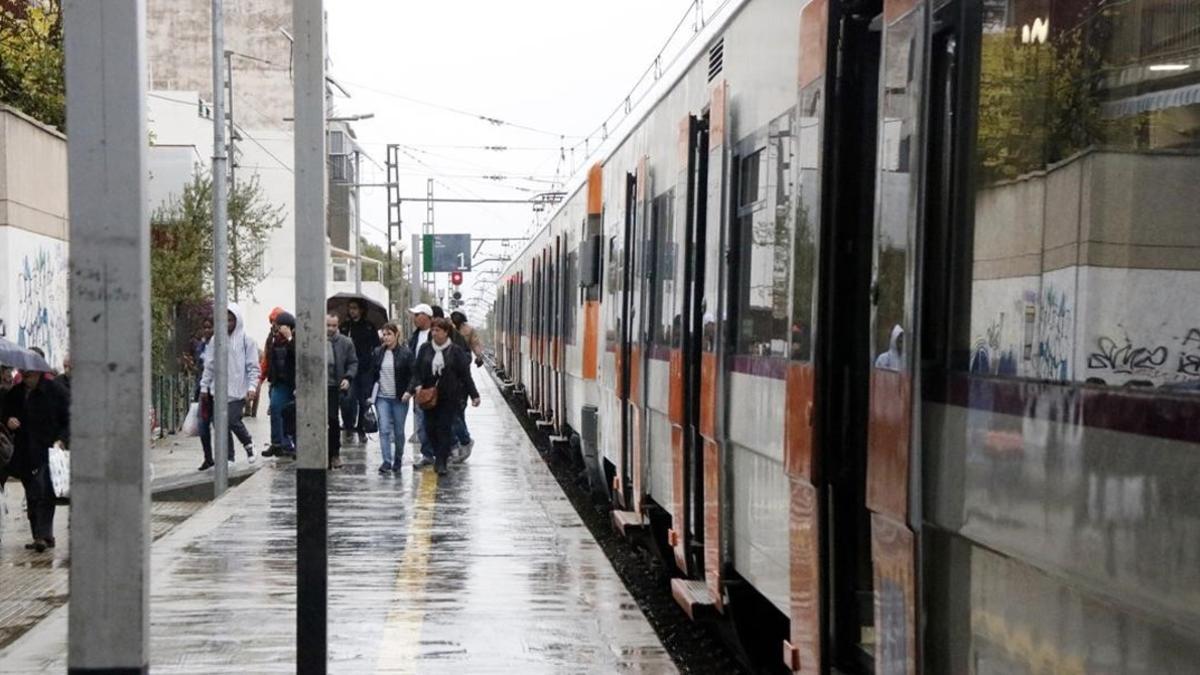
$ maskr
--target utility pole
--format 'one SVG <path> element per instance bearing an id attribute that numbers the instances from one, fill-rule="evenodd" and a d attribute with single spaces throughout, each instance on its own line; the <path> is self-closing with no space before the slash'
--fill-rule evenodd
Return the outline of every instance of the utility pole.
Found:
<path id="1" fill-rule="evenodd" d="M 214 496 L 219 498 L 228 488 L 228 466 L 226 462 L 229 450 L 228 427 L 228 336 L 227 326 L 228 236 L 227 213 L 227 161 L 225 135 L 224 66 L 223 0 L 212 0 L 212 53 L 214 108 L 213 120 L 214 140 L 212 165 L 213 205 L 214 298 L 213 309 L 214 335 L 210 344 L 209 357 L 213 363 L 212 399 L 213 403 L 212 447 L 214 458 Z"/>
<path id="2" fill-rule="evenodd" d="M 235 143 L 236 139 L 236 133 L 234 121 L 234 94 L 232 74 L 232 59 L 235 53 L 231 50 L 223 50 L 226 70 L 227 111 L 228 125 L 227 158 L 229 182 L 229 195 L 236 199 L 236 167 L 237 159 Z M 232 260 L 235 270 L 240 266 L 238 253 L 237 222 L 235 217 L 231 213 L 229 217 L 230 229 L 230 244 L 232 256 Z M 240 290 L 236 273 L 233 277 L 233 294 L 234 302 L 240 302 Z"/>
<path id="3" fill-rule="evenodd" d="M 68 672 L 149 672 L 150 487 L 147 469 L 147 412 L 150 401 L 150 250 L 147 199 L 145 0 L 68 0 L 64 3 L 66 104 L 71 127 L 68 141 L 70 265 L 70 349 L 75 368 L 72 389 L 73 445 L 82 449 L 74 458 L 71 479 L 71 553 Z"/>
<path id="4" fill-rule="evenodd" d="M 401 201 L 399 194 L 399 146 L 395 144 L 388 144 L 386 159 L 387 178 L 388 218 L 387 229 L 388 249 L 387 272 L 389 295 L 393 285 L 394 274 L 393 269 L 393 237 L 392 233 L 394 227 L 396 244 L 398 248 L 402 235 Z M 413 290 L 410 286 L 408 303 L 405 308 L 413 306 L 416 302 Z M 394 305 L 399 299 L 388 296 Z M 415 256 L 415 249 L 409 253 Z M 403 275 L 402 267 L 399 274 Z M 402 252 L 397 257 L 402 258 Z"/>
<path id="5" fill-rule="evenodd" d="M 355 294 L 361 297 L 362 293 L 362 263 L 361 212 L 361 188 L 357 184 L 360 178 L 361 160 L 361 151 L 356 148 L 354 152 L 355 158 L 355 175 L 354 180 L 356 184 L 354 188 L 355 227 L 354 232 L 356 259 Z M 390 234 L 389 236 L 389 247 L 390 245 Z"/>
<path id="6" fill-rule="evenodd" d="M 296 336 L 298 453 L 296 476 L 297 506 L 297 550 L 296 579 L 297 598 L 296 673 L 325 675 L 327 662 L 327 586 L 328 582 L 327 513 L 328 417 L 328 411 L 325 319 L 326 211 L 326 172 L 325 25 L 323 0 L 293 0 L 296 240 L 295 244 L 297 331 Z"/>
<path id="7" fill-rule="evenodd" d="M 422 235 L 434 235 L 434 178 L 427 178 L 427 196 L 426 200 L 427 212 L 426 220 L 423 224 Z M 437 292 L 434 277 L 431 271 L 425 270 L 423 276 L 423 287 L 432 291 L 436 297 Z M 422 254 L 426 254 L 423 249 Z"/>

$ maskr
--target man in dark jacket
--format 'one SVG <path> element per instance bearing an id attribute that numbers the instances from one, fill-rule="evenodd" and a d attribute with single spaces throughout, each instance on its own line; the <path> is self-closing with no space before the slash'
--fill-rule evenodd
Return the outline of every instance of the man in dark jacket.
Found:
<path id="1" fill-rule="evenodd" d="M 378 329 L 366 317 L 365 303 L 357 299 L 353 299 L 348 302 L 349 319 L 342 324 L 341 332 L 352 340 L 358 362 L 362 364 L 368 364 L 374 351 L 380 344 Z M 365 424 L 365 415 L 368 408 L 367 400 L 372 392 L 364 390 L 363 378 L 359 378 L 352 384 L 351 395 L 344 398 L 346 403 L 343 409 L 343 425 L 346 429 L 346 439 L 348 443 L 353 437 L 353 432 L 357 432 L 358 441 L 362 444 L 366 443 Z"/>
<path id="2" fill-rule="evenodd" d="M 264 357 L 264 379 L 270 382 L 270 406 L 273 416 L 278 416 L 279 432 L 277 442 L 263 452 L 263 456 L 280 456 L 294 459 L 296 455 L 295 442 L 295 394 L 296 376 L 294 332 L 296 324 L 295 316 L 285 311 L 276 315 L 271 339 Z"/>
<path id="3" fill-rule="evenodd" d="M 53 523 L 55 512 L 55 497 L 49 469 L 49 448 L 58 443 L 65 445 L 69 442 L 69 394 L 63 385 L 39 372 L 23 370 L 21 385 L 11 388 L 0 402 L 0 420 L 13 439 L 14 451 L 11 461 L 0 476 L 0 483 L 10 474 L 21 479 L 26 495 L 27 510 L 33 541 L 25 547 L 40 552 L 55 546 Z"/>
<path id="4" fill-rule="evenodd" d="M 341 468 L 342 464 L 340 453 L 339 401 L 342 396 L 350 394 L 351 386 L 357 374 L 358 361 L 352 340 L 338 331 L 339 319 L 336 315 L 331 314 L 326 317 L 327 343 L 327 376 L 328 442 L 329 464 L 331 469 Z"/>

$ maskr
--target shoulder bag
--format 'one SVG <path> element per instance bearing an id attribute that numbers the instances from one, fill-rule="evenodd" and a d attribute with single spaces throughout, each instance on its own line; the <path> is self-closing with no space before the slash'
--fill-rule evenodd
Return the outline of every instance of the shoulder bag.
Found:
<path id="1" fill-rule="evenodd" d="M 438 392 L 437 381 L 433 386 L 417 388 L 414 398 L 417 405 L 424 410 L 429 410 L 438 406 Z"/>

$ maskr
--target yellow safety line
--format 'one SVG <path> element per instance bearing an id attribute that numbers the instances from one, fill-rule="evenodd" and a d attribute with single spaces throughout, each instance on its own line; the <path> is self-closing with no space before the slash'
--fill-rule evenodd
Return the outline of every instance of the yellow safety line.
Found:
<path id="1" fill-rule="evenodd" d="M 425 590 L 438 480 L 435 472 L 429 471 L 421 474 L 420 483 L 414 503 L 412 516 L 400 567 L 396 579 L 391 606 L 384 629 L 375 671 L 379 673 L 415 673 L 419 653 L 425 607 Z"/>

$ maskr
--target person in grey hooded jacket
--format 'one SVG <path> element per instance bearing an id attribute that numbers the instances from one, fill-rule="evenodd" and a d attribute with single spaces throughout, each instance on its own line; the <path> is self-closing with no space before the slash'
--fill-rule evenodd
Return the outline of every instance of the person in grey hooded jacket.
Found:
<path id="1" fill-rule="evenodd" d="M 227 366 L 228 378 L 227 384 L 229 429 L 228 460 L 231 464 L 235 459 L 233 436 L 237 436 L 244 448 L 249 462 L 254 463 L 253 443 L 251 435 L 242 421 L 246 400 L 253 400 L 256 395 L 260 372 L 258 349 L 253 339 L 244 332 L 245 325 L 240 308 L 234 303 L 229 303 L 227 312 L 228 350 Z M 201 414 L 211 418 L 213 399 L 212 393 L 215 381 L 215 357 L 212 353 L 216 341 L 211 339 L 205 352 L 204 367 L 200 388 L 201 396 Z M 205 444 L 206 456 L 201 469 L 211 466 L 213 461 L 210 444 Z"/>
<path id="2" fill-rule="evenodd" d="M 351 388 L 358 373 L 358 360 L 353 341 L 339 332 L 339 316 L 330 313 L 326 316 L 327 346 L 326 360 L 327 366 L 327 399 L 329 468 L 336 469 L 342 466 L 340 455 L 341 440 L 340 435 L 339 413 L 341 398 L 351 395 Z"/>

